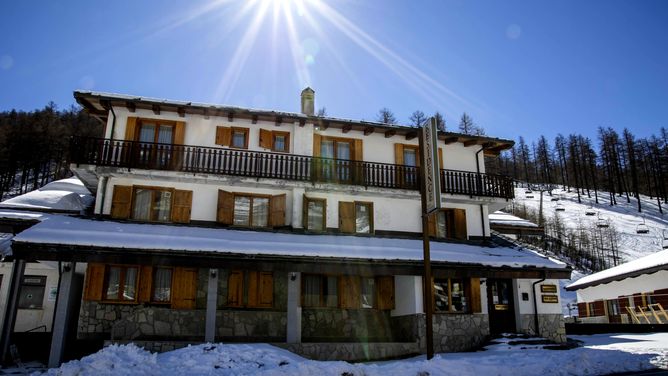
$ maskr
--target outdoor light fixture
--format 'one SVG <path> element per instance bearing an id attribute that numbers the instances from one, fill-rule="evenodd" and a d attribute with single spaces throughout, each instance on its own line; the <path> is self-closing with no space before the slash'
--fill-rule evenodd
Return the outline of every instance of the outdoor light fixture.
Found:
<path id="1" fill-rule="evenodd" d="M 217 269 L 211 269 L 210 271 L 210 275 L 213 279 L 214 278 L 217 276 Z"/>
<path id="2" fill-rule="evenodd" d="M 297 277 L 297 273 L 296 272 L 292 272 L 290 276 L 290 280 L 293 281 L 295 281 Z"/>
<path id="3" fill-rule="evenodd" d="M 72 268 L 72 267 L 71 263 L 64 263 L 63 265 L 63 269 L 65 272 L 69 272 Z"/>

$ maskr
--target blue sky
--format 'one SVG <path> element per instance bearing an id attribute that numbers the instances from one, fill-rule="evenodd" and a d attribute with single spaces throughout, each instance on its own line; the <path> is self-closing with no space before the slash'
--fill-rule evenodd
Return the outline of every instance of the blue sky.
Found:
<path id="1" fill-rule="evenodd" d="M 594 138 L 597 126 L 628 127 L 641 137 L 656 133 L 661 126 L 668 126 L 668 2 L 659 0 L 541 1 L 512 1 L 435 0 L 431 1 L 342 0 L 114 1 L 41 1 L 24 0 L 0 2 L 0 110 L 41 108 L 50 100 L 62 108 L 73 104 L 72 90 L 84 89 L 292 111 L 299 111 L 299 91 L 308 84 L 316 90 L 316 107 L 326 107 L 329 116 L 373 120 L 381 106 L 391 109 L 403 124 L 414 110 L 445 113 L 447 127 L 455 129 L 462 112 L 467 112 L 489 135 L 515 139 L 520 135 L 534 141 L 541 133 L 552 140 L 557 133 L 580 133 Z"/>

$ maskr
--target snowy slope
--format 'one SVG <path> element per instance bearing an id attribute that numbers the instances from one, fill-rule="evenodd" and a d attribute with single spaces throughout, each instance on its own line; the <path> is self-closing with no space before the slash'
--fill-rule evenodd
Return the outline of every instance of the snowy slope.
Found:
<path id="1" fill-rule="evenodd" d="M 651 200 L 646 196 L 641 196 L 642 213 L 638 213 L 636 200 L 631 197 L 631 203 L 626 203 L 626 197 L 617 197 L 617 205 L 611 206 L 608 193 L 599 192 L 599 204 L 595 203 L 593 190 L 589 199 L 586 194 L 581 196 L 582 203 L 578 203 L 576 192 L 567 192 L 561 189 L 557 189 L 552 192 L 560 197 L 560 201 L 551 201 L 549 195 L 544 194 L 543 203 L 543 211 L 546 218 L 558 215 L 567 228 L 576 229 L 580 223 L 594 227 L 598 219 L 598 215 L 592 216 L 585 216 L 585 210 L 594 209 L 603 218 L 607 219 L 619 234 L 618 244 L 622 261 L 627 262 L 662 250 L 662 243 L 664 230 L 668 236 L 668 206 L 663 207 L 664 214 L 659 213 L 656 199 Z M 515 188 L 515 201 L 537 211 L 540 204 L 540 193 L 532 192 L 533 198 L 528 198 L 524 188 Z M 635 233 L 638 225 L 643 223 L 643 218 L 650 231 L 646 234 Z M 565 211 L 556 211 L 555 207 L 559 204 L 563 205 Z"/>

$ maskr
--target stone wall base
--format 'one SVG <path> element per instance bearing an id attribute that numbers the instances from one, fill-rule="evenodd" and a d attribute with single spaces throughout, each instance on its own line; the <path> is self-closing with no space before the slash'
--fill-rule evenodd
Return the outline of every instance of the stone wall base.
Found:
<path id="1" fill-rule="evenodd" d="M 538 314 L 538 320 L 540 332 L 538 334 L 542 337 L 558 343 L 563 343 L 567 341 L 563 314 Z M 535 328 L 535 320 L 533 314 L 520 314 L 520 332 L 530 335 L 537 335 Z"/>

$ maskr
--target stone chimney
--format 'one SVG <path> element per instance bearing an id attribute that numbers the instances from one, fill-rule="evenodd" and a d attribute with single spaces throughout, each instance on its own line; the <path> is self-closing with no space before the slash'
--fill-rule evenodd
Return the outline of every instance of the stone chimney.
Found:
<path id="1" fill-rule="evenodd" d="M 315 115 L 315 94 L 314 90 L 308 87 L 301 91 L 301 113 L 311 116 Z"/>

